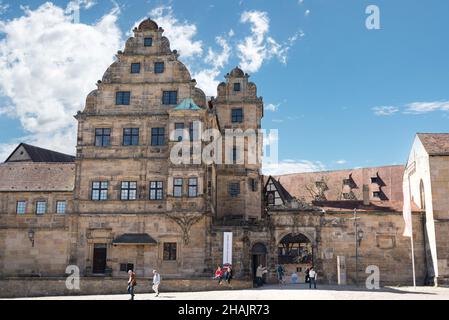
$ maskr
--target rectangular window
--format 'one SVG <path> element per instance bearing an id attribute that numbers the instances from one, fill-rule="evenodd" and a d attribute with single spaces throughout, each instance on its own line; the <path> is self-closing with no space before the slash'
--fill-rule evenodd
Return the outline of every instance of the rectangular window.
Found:
<path id="1" fill-rule="evenodd" d="M 132 94 L 128 91 L 125 91 L 121 92 L 116 92 L 116 105 L 129 105 L 130 103 L 130 94 Z"/>
<path id="2" fill-rule="evenodd" d="M 189 125 L 189 133 L 190 141 L 198 141 L 199 137 L 198 126 L 196 127 L 194 126 L 194 122 L 190 122 Z"/>
<path id="3" fill-rule="evenodd" d="M 134 74 L 138 74 L 140 73 L 141 65 L 140 63 L 132 63 L 131 66 L 131 73 Z"/>
<path id="4" fill-rule="evenodd" d="M 175 243 L 164 243 L 163 250 L 163 260 L 168 261 L 174 261 L 176 260 L 177 248 L 177 244 Z"/>
<path id="5" fill-rule="evenodd" d="M 379 178 L 377 177 L 371 177 L 371 183 L 374 184 L 379 184 Z"/>
<path id="6" fill-rule="evenodd" d="M 153 39 L 150 37 L 146 38 L 144 38 L 144 46 L 147 47 L 151 47 L 153 43 Z"/>
<path id="7" fill-rule="evenodd" d="M 152 128 L 151 133 L 151 145 L 153 146 L 157 146 L 164 145 L 165 143 L 165 129 L 163 128 Z"/>
<path id="8" fill-rule="evenodd" d="M 232 157 L 233 163 L 236 163 L 237 159 L 237 147 L 234 146 L 232 150 Z"/>
<path id="9" fill-rule="evenodd" d="M 96 182 L 92 182 L 92 192 L 91 196 L 92 200 L 100 201 L 107 200 L 108 196 L 108 182 L 106 181 L 94 181 Z"/>
<path id="10" fill-rule="evenodd" d="M 120 272 L 128 272 L 130 270 L 134 271 L 134 264 L 130 263 L 121 263 L 120 266 Z"/>
<path id="11" fill-rule="evenodd" d="M 174 178 L 174 188 L 173 193 L 174 197 L 182 197 L 183 179 L 181 178 Z"/>
<path id="12" fill-rule="evenodd" d="M 177 91 L 163 91 L 162 102 L 165 105 L 173 105 L 177 104 Z"/>
<path id="13" fill-rule="evenodd" d="M 164 62 L 155 62 L 154 65 L 154 73 L 159 74 L 164 72 L 164 66 L 165 68 Z"/>
<path id="14" fill-rule="evenodd" d="M 126 146 L 135 146 L 139 144 L 139 128 L 124 128 L 123 131 L 123 145 Z"/>
<path id="15" fill-rule="evenodd" d="M 234 83 L 233 89 L 235 90 L 233 91 L 241 91 L 241 84 L 239 83 Z"/>
<path id="16" fill-rule="evenodd" d="M 17 201 L 16 208 L 16 214 L 26 214 L 26 208 L 27 202 L 25 201 Z"/>
<path id="17" fill-rule="evenodd" d="M 275 191 L 268 191 L 267 194 L 267 201 L 268 205 L 275 205 Z"/>
<path id="18" fill-rule="evenodd" d="M 239 109 L 232 109 L 231 114 L 231 119 L 232 123 L 242 123 L 243 121 L 243 109 L 241 108 L 237 108 Z"/>
<path id="19" fill-rule="evenodd" d="M 250 185 L 250 188 L 252 192 L 256 192 L 257 190 L 257 183 L 256 179 L 252 178 L 251 177 L 249 181 Z"/>
<path id="20" fill-rule="evenodd" d="M 175 140 L 177 140 L 179 142 L 183 140 L 184 124 L 185 123 L 175 123 Z"/>
<path id="21" fill-rule="evenodd" d="M 57 201 L 56 204 L 56 213 L 59 214 L 65 214 L 66 212 L 66 207 L 67 205 L 66 201 Z"/>
<path id="22" fill-rule="evenodd" d="M 36 214 L 38 215 L 42 215 L 46 213 L 47 211 L 47 202 L 45 201 L 37 201 L 36 204 Z"/>
<path id="23" fill-rule="evenodd" d="M 240 183 L 238 182 L 231 182 L 233 183 L 229 183 L 228 188 L 229 195 L 232 197 L 237 197 L 240 193 Z"/>
<path id="24" fill-rule="evenodd" d="M 163 198 L 163 182 L 161 181 L 151 181 L 150 184 L 150 200 L 162 200 Z"/>
<path id="25" fill-rule="evenodd" d="M 188 183 L 188 196 L 191 197 L 196 197 L 198 194 L 198 180 L 195 176 L 195 178 L 189 178 Z"/>
<path id="26" fill-rule="evenodd" d="M 121 200 L 136 200 L 137 194 L 137 182 L 135 182 L 125 181 L 121 183 Z"/>
<path id="27" fill-rule="evenodd" d="M 100 129 L 95 129 L 95 146 L 103 147 L 108 146 L 110 146 L 110 143 L 111 129 L 107 128 L 98 128 Z"/>

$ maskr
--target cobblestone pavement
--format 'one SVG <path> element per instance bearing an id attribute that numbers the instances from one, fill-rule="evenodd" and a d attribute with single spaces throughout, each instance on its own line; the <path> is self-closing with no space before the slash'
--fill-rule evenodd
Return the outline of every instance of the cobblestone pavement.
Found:
<path id="1" fill-rule="evenodd" d="M 276 285 L 269 285 L 258 289 L 236 290 L 227 290 L 196 292 L 161 292 L 158 298 L 153 294 L 136 294 L 135 300 L 223 300 L 227 299 L 236 300 L 380 300 L 444 300 L 449 300 L 449 288 L 419 287 L 415 288 L 411 287 L 388 287 L 371 291 L 364 289 L 352 287 L 326 286 L 319 286 L 318 289 L 309 289 L 302 285 L 287 285 L 281 288 Z M 58 300 L 128 300 L 130 295 L 125 294 L 121 295 L 70 296 L 27 298 L 41 300 L 45 299 Z"/>

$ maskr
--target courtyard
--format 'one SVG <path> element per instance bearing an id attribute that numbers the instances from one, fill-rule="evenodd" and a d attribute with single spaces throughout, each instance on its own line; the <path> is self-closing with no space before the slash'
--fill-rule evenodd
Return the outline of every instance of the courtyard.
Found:
<path id="1" fill-rule="evenodd" d="M 378 290 L 370 290 L 349 286 L 320 286 L 316 289 L 309 289 L 303 284 L 295 285 L 291 283 L 282 287 L 275 285 L 267 285 L 261 288 L 241 290 L 226 290 L 195 292 L 161 292 L 157 298 L 153 293 L 136 294 L 135 300 L 239 300 L 449 300 L 449 288 L 421 287 L 385 287 Z M 118 295 L 95 295 L 24 298 L 19 300 L 128 300 L 130 295 L 124 294 Z"/>

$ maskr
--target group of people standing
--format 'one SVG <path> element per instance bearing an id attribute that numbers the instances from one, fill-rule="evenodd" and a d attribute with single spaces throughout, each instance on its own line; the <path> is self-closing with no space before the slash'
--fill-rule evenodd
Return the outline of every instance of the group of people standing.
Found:
<path id="1" fill-rule="evenodd" d="M 127 290 L 131 297 L 130 300 L 134 300 L 134 295 L 135 297 L 134 290 L 135 286 L 137 285 L 136 274 L 133 270 L 129 270 L 128 273 L 129 276 L 128 281 L 128 285 Z M 157 294 L 154 296 L 158 297 L 159 295 L 159 288 L 161 281 L 161 277 L 157 270 L 153 270 L 153 275 L 152 290 Z"/>
<path id="2" fill-rule="evenodd" d="M 305 270 L 305 283 L 309 283 L 309 288 L 312 288 L 312 284 L 316 290 L 317 273 L 312 265 Z M 263 275 L 268 272 L 267 268 L 259 265 L 256 271 L 256 286 L 259 287 L 263 285 Z M 278 281 L 280 286 L 285 285 L 285 269 L 283 265 L 279 264 L 276 268 L 276 273 Z M 297 277 L 296 273 L 292 274 L 292 280 L 294 274 Z"/>

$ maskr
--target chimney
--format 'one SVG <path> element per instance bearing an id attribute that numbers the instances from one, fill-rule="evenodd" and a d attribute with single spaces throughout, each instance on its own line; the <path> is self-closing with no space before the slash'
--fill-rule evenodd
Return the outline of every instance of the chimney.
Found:
<path id="1" fill-rule="evenodd" d="M 369 190 L 369 186 L 366 184 L 364 184 L 363 187 L 363 205 L 367 206 L 370 205 Z"/>

